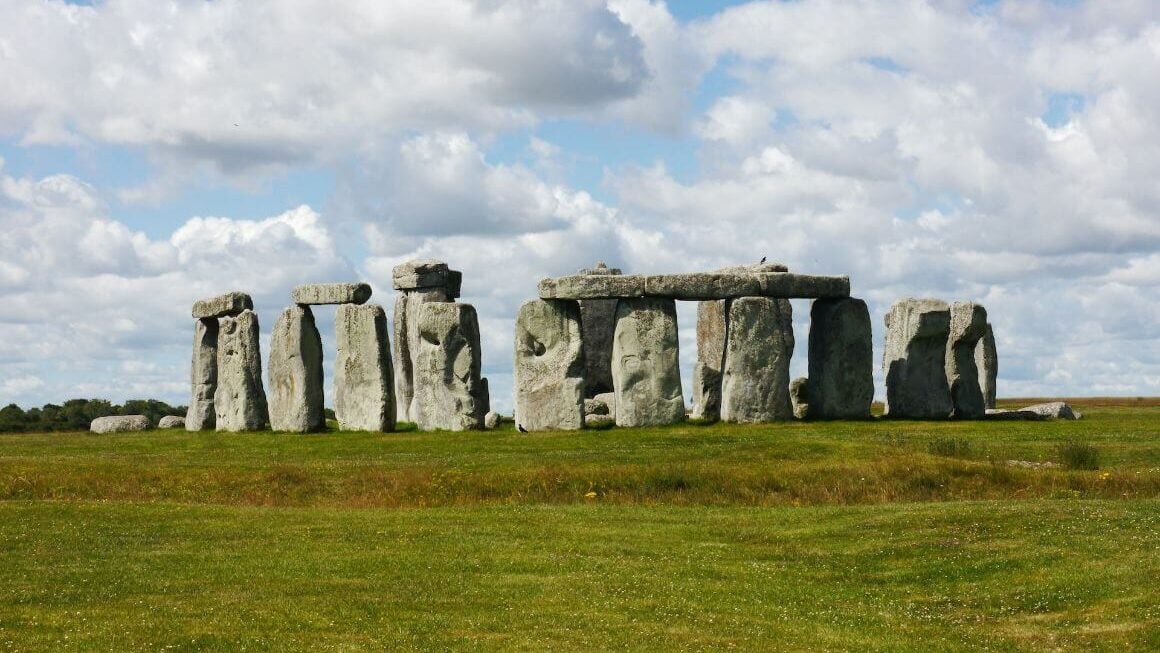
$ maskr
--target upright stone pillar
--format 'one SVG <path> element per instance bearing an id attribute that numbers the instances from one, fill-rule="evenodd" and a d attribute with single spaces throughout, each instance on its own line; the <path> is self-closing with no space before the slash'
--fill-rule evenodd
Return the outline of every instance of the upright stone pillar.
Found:
<path id="1" fill-rule="evenodd" d="M 639 298 L 618 300 L 612 352 L 612 373 L 616 404 L 616 424 L 622 426 L 645 426 L 675 423 L 684 419 L 684 406 L 678 360 L 679 349 L 675 300 L 654 298 Z"/>
<path id="2" fill-rule="evenodd" d="M 721 419 L 730 422 L 763 422 L 793 419 L 789 389 L 789 365 L 794 345 L 792 333 L 792 315 L 789 301 L 763 297 L 744 297 L 730 301 L 728 307 L 728 330 L 722 379 Z"/>
<path id="3" fill-rule="evenodd" d="M 347 304 L 338 307 L 336 317 L 337 356 L 335 365 L 334 392 L 335 415 L 340 427 L 345 430 L 378 431 L 393 431 L 396 424 L 396 412 L 394 390 L 394 378 L 385 311 L 379 304 L 354 305 Z"/>
<path id="4" fill-rule="evenodd" d="M 395 398 L 397 419 L 401 421 L 415 421 L 414 408 L 414 370 L 419 344 L 418 315 L 423 304 L 453 302 L 460 294 L 462 276 L 459 271 L 452 270 L 442 261 L 422 259 L 409 261 L 393 268 L 393 287 L 400 292 L 395 304 L 393 329 Z"/>
<path id="5" fill-rule="evenodd" d="M 418 318 L 419 341 L 414 370 L 414 419 L 421 430 L 445 430 L 458 431 L 481 428 L 483 419 L 480 380 L 481 365 L 478 320 L 474 307 L 468 304 L 434 302 L 421 305 Z"/>
<path id="6" fill-rule="evenodd" d="M 217 357 L 218 379 L 214 400 L 217 431 L 231 431 L 258 430 L 265 428 L 268 418 L 266 395 L 263 388 L 258 319 L 252 310 L 246 309 L 235 317 L 223 317 L 220 322 Z"/>
<path id="7" fill-rule="evenodd" d="M 998 365 L 996 344 L 991 324 L 988 322 L 983 336 L 976 345 L 975 358 L 979 376 L 980 388 L 984 398 L 984 405 L 987 410 L 995 408 L 997 392 L 997 375 Z"/>
<path id="8" fill-rule="evenodd" d="M 271 428 L 276 431 L 297 432 L 314 432 L 325 428 L 322 342 L 309 306 L 293 305 L 284 310 L 275 323 L 272 333 L 268 358 L 269 414 Z"/>
<path id="9" fill-rule="evenodd" d="M 981 388 L 975 357 L 976 346 L 984 336 L 987 328 L 987 311 L 980 305 L 968 302 L 955 302 L 950 309 L 949 341 L 945 353 L 946 373 L 952 400 L 952 416 L 961 419 L 982 419 L 985 413 L 985 400 Z"/>
<path id="10" fill-rule="evenodd" d="M 579 301 L 581 334 L 584 345 L 584 360 L 585 396 L 590 398 L 602 393 L 611 392 L 613 387 L 612 374 L 612 346 L 617 299 L 590 299 Z M 579 269 L 579 275 L 622 275 L 620 268 L 609 268 L 601 261 L 595 267 Z"/>
<path id="11" fill-rule="evenodd" d="M 904 299 L 895 303 L 885 317 L 886 331 L 886 346 L 884 356 L 884 370 L 886 378 L 886 415 L 890 417 L 925 419 L 945 419 L 951 414 L 952 406 L 945 368 L 945 361 L 950 322 L 950 308 L 946 302 L 934 299 Z"/>
<path id="12" fill-rule="evenodd" d="M 693 392 L 691 417 L 713 421 L 720 418 L 721 398 L 721 374 L 723 368 L 727 327 L 726 318 L 726 300 L 710 300 L 698 302 L 697 333 L 697 359 L 692 373 Z"/>
<path id="13" fill-rule="evenodd" d="M 195 323 L 195 329 L 191 367 L 191 397 L 185 421 L 185 427 L 189 431 L 212 430 L 215 425 L 214 395 L 217 387 L 217 350 L 219 326 L 217 317 L 198 319 Z"/>
<path id="14" fill-rule="evenodd" d="M 521 306 L 516 322 L 514 371 L 515 379 L 515 415 L 517 425 L 528 431 L 579 429 L 583 427 L 584 383 L 585 359 L 581 335 L 581 309 L 576 301 L 535 299 L 526 302 Z"/>
<path id="15" fill-rule="evenodd" d="M 809 363 L 808 394 L 809 414 L 811 418 L 834 419 L 869 419 L 874 395 L 872 334 L 870 318 L 866 303 L 860 299 L 816 299 L 811 306 L 811 323 L 809 337 Z"/>

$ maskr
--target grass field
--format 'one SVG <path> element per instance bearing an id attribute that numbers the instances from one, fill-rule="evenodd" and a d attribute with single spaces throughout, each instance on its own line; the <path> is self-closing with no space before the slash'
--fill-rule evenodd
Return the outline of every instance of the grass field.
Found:
<path id="1" fill-rule="evenodd" d="M 716 424 L 569 433 L 203 434 L 167 431 L 120 435 L 58 434 L 0 436 L 0 650 L 917 650 L 1160 650 L 1160 401 L 1075 401 L 1085 418 L 1077 422 L 835 422 L 745 426 Z M 1071 443 L 1095 451 L 1099 469 L 1069 470 L 1062 447 Z"/>

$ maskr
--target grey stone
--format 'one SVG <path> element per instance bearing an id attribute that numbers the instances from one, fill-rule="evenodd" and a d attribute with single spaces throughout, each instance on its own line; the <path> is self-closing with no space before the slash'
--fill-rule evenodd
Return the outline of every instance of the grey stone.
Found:
<path id="1" fill-rule="evenodd" d="M 199 319 L 234 316 L 245 310 L 253 310 L 252 298 L 246 293 L 235 291 L 210 298 L 199 300 L 194 303 L 192 309 L 192 317 Z"/>
<path id="2" fill-rule="evenodd" d="M 811 323 L 809 337 L 809 395 L 810 417 L 824 419 L 869 419 L 874 395 L 872 330 L 868 308 L 863 300 L 854 298 L 816 299 L 811 306 Z"/>
<path id="3" fill-rule="evenodd" d="M 789 390 L 792 410 L 795 418 L 804 420 L 810 417 L 810 388 L 809 379 L 805 377 L 799 377 L 790 382 Z"/>
<path id="4" fill-rule="evenodd" d="M 544 299 L 609 299 L 642 297 L 644 293 L 645 277 L 636 275 L 573 275 L 554 278 L 542 279 L 539 283 L 539 298 Z"/>
<path id="5" fill-rule="evenodd" d="M 592 398 L 594 401 L 602 403 L 608 407 L 608 414 L 614 416 L 616 412 L 616 397 L 615 392 L 609 392 L 605 393 L 601 393 L 596 395 Z"/>
<path id="6" fill-rule="evenodd" d="M 145 415 L 129 415 L 127 416 L 115 416 L 99 417 L 93 420 L 90 425 L 90 431 L 94 433 L 107 433 L 137 431 L 143 431 L 151 428 L 150 420 Z"/>
<path id="7" fill-rule="evenodd" d="M 952 416 L 959 419 L 982 419 L 986 408 L 975 361 L 975 351 L 978 343 L 986 333 L 987 311 L 980 305 L 969 302 L 955 302 L 951 306 L 948 342 L 945 355 L 946 372 L 952 400 Z"/>
<path id="8" fill-rule="evenodd" d="M 414 421 L 414 367 L 419 344 L 418 313 L 423 304 L 433 302 L 449 302 L 453 300 L 445 288 L 408 291 L 398 295 L 394 309 L 393 334 L 396 414 L 398 421 Z"/>
<path id="9" fill-rule="evenodd" d="M 457 431 L 480 428 L 484 415 L 479 395 L 481 361 L 478 319 L 474 307 L 468 304 L 429 302 L 421 305 L 418 316 L 419 342 L 414 372 L 414 419 L 421 431 L 439 429 Z"/>
<path id="10" fill-rule="evenodd" d="M 502 421 L 500 414 L 494 411 L 490 411 L 485 414 L 483 422 L 484 428 L 490 430 L 496 429 Z"/>
<path id="11" fill-rule="evenodd" d="M 945 371 L 945 362 L 950 323 L 950 308 L 946 302 L 933 299 L 904 299 L 895 303 L 885 317 L 886 341 L 884 356 L 884 369 L 886 380 L 885 415 L 891 417 L 926 419 L 945 419 L 951 414 L 952 406 L 950 390 Z"/>
<path id="12" fill-rule="evenodd" d="M 745 273 L 754 274 L 778 272 L 788 272 L 789 270 L 787 266 L 781 263 L 770 262 L 762 263 L 749 265 L 731 266 L 720 268 L 716 271 L 722 273 Z"/>
<path id="13" fill-rule="evenodd" d="M 845 297 L 849 295 L 849 277 L 805 275 L 782 272 L 743 272 L 736 273 L 720 272 L 659 275 L 575 275 L 544 279 L 539 282 L 539 296 L 544 299 L 625 299 L 645 296 L 689 300 L 725 299 L 756 295 L 781 298 L 810 298 Z"/>
<path id="14" fill-rule="evenodd" d="M 612 359 L 612 371 L 615 394 L 615 424 L 622 426 L 643 426 L 681 422 L 685 416 L 684 403 L 678 364 L 679 351 L 676 310 L 674 301 L 669 299 L 642 298 L 620 300 L 617 307 Z"/>
<path id="15" fill-rule="evenodd" d="M 726 300 L 721 300 L 699 301 L 696 330 L 697 340 L 697 360 L 694 365 L 692 378 L 693 390 L 691 417 L 712 421 L 720 419 L 721 391 L 721 372 L 723 368 L 726 337 Z"/>
<path id="16" fill-rule="evenodd" d="M 214 398 L 216 430 L 223 431 L 259 430 L 265 428 L 268 420 L 267 400 L 262 382 L 262 367 L 259 340 L 259 324 L 256 314 L 249 310 L 244 310 L 236 317 L 221 318 L 217 354 L 218 382 Z"/>
<path id="17" fill-rule="evenodd" d="M 1077 420 L 1081 418 L 1083 414 L 1074 411 L 1070 405 L 1065 402 L 1059 401 L 1043 403 L 1024 407 L 1020 411 L 1032 412 L 1045 418 L 1072 420 Z"/>
<path id="18" fill-rule="evenodd" d="M 396 412 L 394 392 L 394 375 L 385 312 L 382 306 L 374 304 L 340 306 L 336 313 L 337 356 L 334 371 L 334 403 L 335 417 L 341 429 L 365 431 L 393 431 L 396 424 Z"/>
<path id="19" fill-rule="evenodd" d="M 270 349 L 267 359 L 269 416 L 270 426 L 274 431 L 297 432 L 312 432 L 322 430 L 325 426 L 323 379 L 323 357 L 321 339 L 311 311 L 308 306 L 292 305 L 283 311 L 275 323 L 271 334 Z"/>
<path id="20" fill-rule="evenodd" d="M 445 262 L 432 259 L 420 259 L 406 262 L 393 268 L 392 273 L 393 287 L 398 290 L 442 289 L 451 299 L 456 298 L 460 295 L 462 276 L 460 272 L 449 268 Z"/>
<path id="21" fill-rule="evenodd" d="M 748 297 L 732 300 L 727 307 L 727 333 L 722 381 L 721 419 L 730 422 L 752 423 L 791 419 L 793 415 L 789 393 L 789 365 L 794 345 L 792 333 L 792 315 L 789 301 L 763 297 Z"/>
<path id="22" fill-rule="evenodd" d="M 217 318 L 203 318 L 196 321 L 190 372 L 191 384 L 191 398 L 188 407 L 185 422 L 186 429 L 190 431 L 211 430 L 215 428 L 215 418 L 214 397 L 217 385 L 217 353 L 219 326 Z"/>
<path id="23" fill-rule="evenodd" d="M 593 429 L 615 424 L 615 417 L 612 415 L 594 414 L 585 417 L 585 424 L 586 428 L 593 428 Z"/>
<path id="24" fill-rule="evenodd" d="M 584 400 L 584 416 L 595 415 L 607 415 L 611 413 L 609 406 L 602 401 L 592 398 Z"/>
<path id="25" fill-rule="evenodd" d="M 645 295 L 683 300 L 707 300 L 760 295 L 760 284 L 757 276 L 749 273 L 735 274 L 731 273 L 707 272 L 659 275 L 650 275 L 645 277 Z"/>
<path id="26" fill-rule="evenodd" d="M 579 301 L 581 320 L 581 332 L 585 361 L 585 395 L 590 398 L 598 394 L 612 391 L 611 359 L 613 330 L 615 325 L 615 314 L 617 299 L 591 299 Z M 593 268 L 584 268 L 579 271 L 581 275 L 621 275 L 620 268 L 609 268 L 601 262 Z"/>
<path id="27" fill-rule="evenodd" d="M 479 381 L 476 397 L 479 411 L 486 416 L 487 413 L 491 411 L 489 381 L 486 377 L 481 377 Z"/>
<path id="28" fill-rule="evenodd" d="M 995 408 L 997 393 L 997 379 L 998 365 L 996 344 L 991 324 L 988 322 L 983 336 L 976 345 L 975 354 L 975 360 L 979 378 L 980 387 L 986 408 Z"/>
<path id="29" fill-rule="evenodd" d="M 171 428 L 183 428 L 185 425 L 185 418 L 180 416 L 174 416 L 170 415 L 161 417 L 158 423 L 158 428 L 166 429 Z"/>
<path id="30" fill-rule="evenodd" d="M 522 303 L 516 320 L 514 373 L 515 381 L 515 416 L 517 425 L 528 431 L 581 429 L 583 425 L 584 405 L 584 362 L 580 323 L 580 310 L 576 301 L 535 299 Z"/>
<path id="31" fill-rule="evenodd" d="M 763 273 L 755 275 L 759 281 L 760 295 L 768 297 L 787 298 L 837 298 L 848 297 L 850 292 L 849 278 L 845 276 L 831 276 L 805 275 L 788 273 Z"/>
<path id="32" fill-rule="evenodd" d="M 1000 421 L 1015 420 L 1037 421 L 1046 419 L 1046 417 L 1034 411 L 1026 410 L 985 409 L 984 419 Z"/>
<path id="33" fill-rule="evenodd" d="M 300 305 L 362 304 L 368 301 L 372 293 L 372 289 L 367 283 L 333 283 L 301 285 L 294 288 L 292 295 L 293 302 Z"/>
<path id="34" fill-rule="evenodd" d="M 585 275 L 621 275 L 623 271 L 619 268 L 609 268 L 603 261 L 599 261 L 593 268 L 582 268 L 578 270 L 578 274 Z"/>

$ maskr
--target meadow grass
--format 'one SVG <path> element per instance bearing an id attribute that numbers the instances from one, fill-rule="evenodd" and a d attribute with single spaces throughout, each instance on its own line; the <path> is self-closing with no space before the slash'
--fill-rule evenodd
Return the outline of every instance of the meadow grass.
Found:
<path id="1" fill-rule="evenodd" d="M 1160 546 L 1160 406 L 1091 403 L 1079 422 L 815 422 L 748 426 L 716 424 L 571 433 L 220 434 L 161 431 L 125 435 L 41 434 L 0 436 L 0 650 L 983 650 L 1156 650 L 1160 645 Z M 1067 470 L 1060 447 L 1078 441 L 1098 452 L 1100 470 Z M 1059 466 L 1011 466 L 1008 461 Z"/>

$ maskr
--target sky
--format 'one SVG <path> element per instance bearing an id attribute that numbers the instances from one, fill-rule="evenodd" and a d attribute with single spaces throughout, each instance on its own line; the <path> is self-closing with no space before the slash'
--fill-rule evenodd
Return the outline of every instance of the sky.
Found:
<path id="1" fill-rule="evenodd" d="M 462 301 L 475 305 L 481 319 L 483 366 L 497 409 L 511 410 L 513 318 L 543 277 L 568 274 L 601 260 L 628 273 L 687 272 L 770 259 L 802 273 L 850 275 L 853 295 L 869 302 L 878 360 L 884 343 L 883 317 L 893 302 L 908 296 L 983 303 L 998 339 L 1000 396 L 1160 395 L 1160 2 L 1138 1 L 803 0 L 792 2 L 666 2 L 642 0 L 312 1 L 0 0 L 0 287 L 0 403 L 27 407 L 77 397 L 188 402 L 193 300 L 234 289 L 253 294 L 267 352 L 269 329 L 299 283 L 365 280 L 391 313 L 391 267 L 412 258 L 437 258 L 464 272 Z M 810 304 L 795 299 L 794 376 L 805 375 Z M 695 355 L 695 304 L 680 305 L 682 371 L 687 381 Z M 328 380 L 334 355 L 333 307 L 314 311 L 323 334 Z"/>

